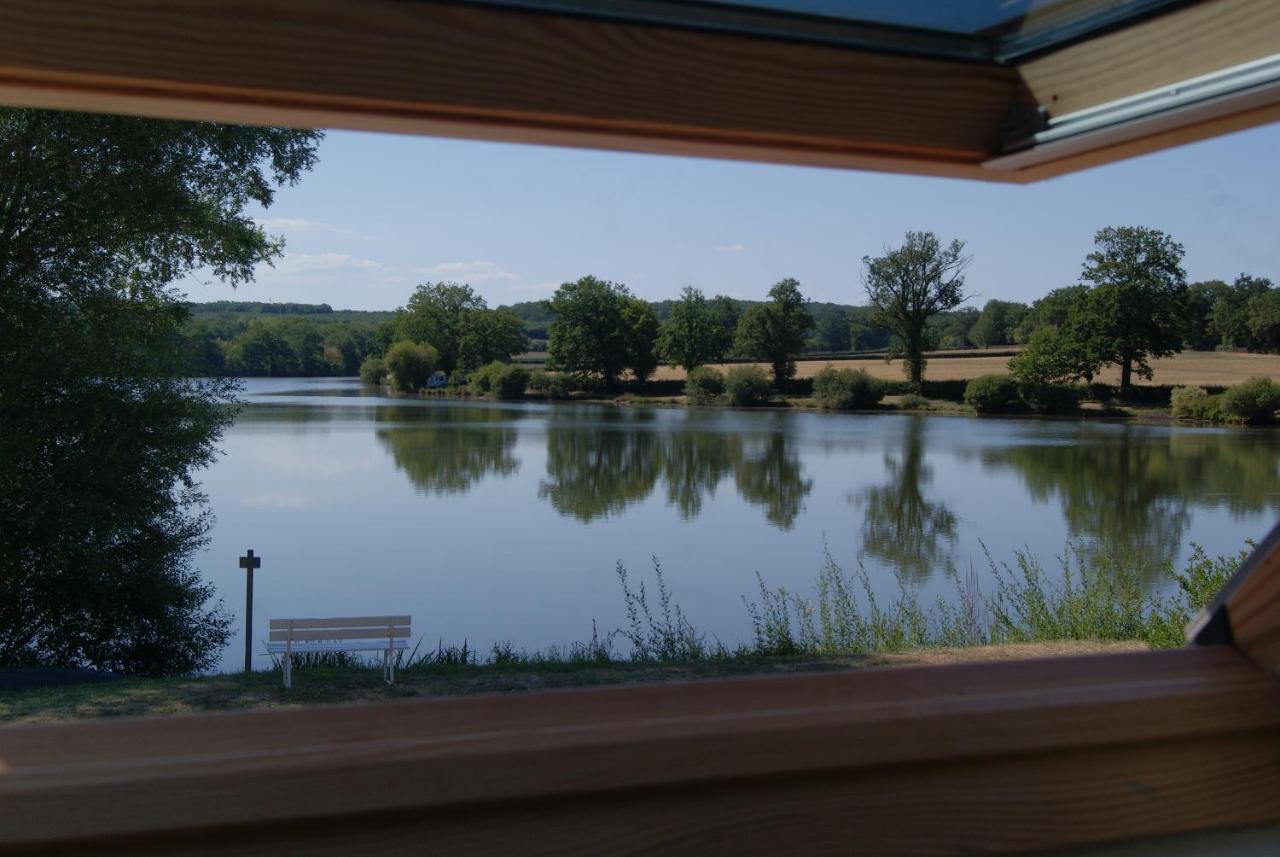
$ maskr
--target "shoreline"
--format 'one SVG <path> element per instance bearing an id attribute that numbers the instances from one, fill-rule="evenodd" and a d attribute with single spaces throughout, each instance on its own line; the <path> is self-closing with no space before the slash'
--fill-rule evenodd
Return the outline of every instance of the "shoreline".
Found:
<path id="1" fill-rule="evenodd" d="M 384 685 L 380 667 L 296 667 L 293 690 L 283 690 L 278 669 L 177 678 L 120 678 L 111 682 L 8 691 L 0 699 L 0 729 L 99 718 L 150 716 L 181 716 L 231 710 L 257 710 L 363 704 L 402 699 L 439 699 L 469 695 L 530 692 L 608 686 L 690 682 L 804 673 L 931 667 L 950 664 L 1145 651 L 1148 647 L 1139 641 L 1069 641 L 1022 643 L 952 648 L 934 648 L 855 655 L 735 656 L 713 659 L 674 661 L 550 662 L 517 664 L 438 664 L 398 669 L 395 686 Z"/>
<path id="2" fill-rule="evenodd" d="M 1153 424 L 1227 428 L 1258 428 L 1253 426 L 1182 420 L 1173 417 L 1169 407 L 1140 407 L 1128 405 L 1115 408 L 1082 408 L 1073 413 L 1061 414 L 1013 413 L 979 414 L 965 404 L 947 399 L 931 399 L 932 407 L 901 407 L 893 403 L 874 408 L 850 409 L 822 408 L 809 396 L 783 396 L 767 404 L 752 406 L 742 406 L 725 403 L 690 404 L 684 396 L 647 396 L 642 393 L 622 392 L 612 396 L 590 395 L 572 395 L 564 400 L 528 393 L 518 399 L 501 399 L 490 396 L 441 391 L 421 391 L 417 393 L 391 395 L 386 398 L 409 398 L 517 404 L 529 403 L 548 404 L 588 404 L 635 408 L 650 407 L 667 409 L 724 410 L 743 412 L 768 412 L 817 413 L 836 415 L 913 415 L 1018 420 L 1143 422 Z"/>
<path id="3" fill-rule="evenodd" d="M 929 407 L 902 407 L 892 401 L 909 394 L 891 394 L 885 398 L 891 400 L 878 408 L 836 409 L 820 407 L 810 395 L 782 395 L 765 404 L 745 406 L 722 403 L 690 404 L 685 395 L 651 391 L 622 390 L 613 394 L 573 392 L 566 398 L 554 398 L 526 391 L 521 397 L 505 399 L 486 394 L 461 392 L 456 388 L 425 389 L 412 393 L 398 392 L 387 386 L 361 383 L 360 386 L 378 390 L 380 396 L 389 400 L 411 399 L 506 404 L 587 404 L 637 408 L 729 410 L 744 412 L 779 412 L 860 415 L 882 415 L 893 414 L 1016 420 L 1109 422 L 1221 429 L 1276 429 L 1274 424 L 1205 421 L 1173 417 L 1171 406 L 1135 402 L 1107 405 L 1095 400 L 1085 400 L 1082 407 L 1071 413 L 1035 413 L 1030 411 L 979 414 L 970 406 L 950 398 L 926 397 Z M 244 376 L 233 380 L 360 381 L 355 375 L 312 376 Z M 1149 390 L 1160 385 L 1135 385 L 1136 389 Z"/>

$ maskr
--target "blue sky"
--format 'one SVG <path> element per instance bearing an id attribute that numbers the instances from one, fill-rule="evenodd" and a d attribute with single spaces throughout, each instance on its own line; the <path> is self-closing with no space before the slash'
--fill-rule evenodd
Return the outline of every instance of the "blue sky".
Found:
<path id="1" fill-rule="evenodd" d="M 963 238 L 974 258 L 967 281 L 975 306 L 991 298 L 1028 301 L 1075 280 L 1098 227 L 1141 224 L 1166 230 L 1185 246 L 1190 279 L 1229 278 L 1242 271 L 1279 280 L 1280 125 L 1273 125 L 1027 186 L 744 163 L 330 131 L 315 169 L 296 187 L 283 189 L 262 219 L 269 232 L 286 238 L 286 255 L 238 290 L 204 277 L 181 285 L 193 301 L 224 299 L 329 303 L 336 308 L 389 309 L 402 304 L 418 282 L 450 280 L 470 282 L 493 305 L 550 297 L 557 284 L 589 273 L 625 284 L 640 296 L 653 300 L 674 297 L 687 284 L 741 298 L 759 298 L 782 277 L 795 277 L 812 300 L 864 304 L 860 260 L 900 241 L 905 230 L 933 230 L 945 239 Z"/>

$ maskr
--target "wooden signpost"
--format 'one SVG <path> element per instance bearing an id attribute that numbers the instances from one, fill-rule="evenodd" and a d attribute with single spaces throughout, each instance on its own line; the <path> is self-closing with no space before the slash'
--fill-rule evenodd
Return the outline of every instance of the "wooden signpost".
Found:
<path id="1" fill-rule="evenodd" d="M 239 567 L 246 570 L 245 646 L 244 663 L 244 669 L 247 674 L 251 671 L 252 627 L 253 593 L 253 570 L 261 567 L 261 558 L 254 555 L 253 549 L 248 549 L 245 555 L 239 558 Z"/>

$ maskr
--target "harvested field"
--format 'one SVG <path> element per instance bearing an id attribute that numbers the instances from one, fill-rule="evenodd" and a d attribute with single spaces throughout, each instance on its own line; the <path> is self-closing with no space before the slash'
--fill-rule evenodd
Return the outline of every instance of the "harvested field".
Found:
<path id="1" fill-rule="evenodd" d="M 1151 362 L 1156 375 L 1150 383 L 1164 385 L 1229 386 L 1256 376 L 1265 376 L 1280 381 L 1280 355 L 1215 352 L 1186 352 L 1172 357 Z M 980 375 L 1006 373 L 1009 358 L 1006 349 L 1000 349 L 1000 356 L 971 356 L 961 357 L 941 355 L 929 358 L 925 378 L 936 380 L 969 379 Z M 833 367 L 864 369 L 875 377 L 891 380 L 904 379 L 901 361 L 886 362 L 882 358 L 832 361 L 803 361 L 798 363 L 797 377 L 810 377 L 830 363 Z M 655 380 L 684 378 L 684 372 L 680 368 L 663 366 L 655 374 Z M 1110 383 L 1119 383 L 1119 370 L 1109 368 L 1102 373 L 1100 380 Z M 1147 383 L 1135 378 L 1136 383 Z"/>

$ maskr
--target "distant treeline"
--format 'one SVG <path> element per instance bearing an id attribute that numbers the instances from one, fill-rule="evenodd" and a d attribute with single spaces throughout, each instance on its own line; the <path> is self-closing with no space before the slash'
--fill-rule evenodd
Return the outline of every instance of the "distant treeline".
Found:
<path id="1" fill-rule="evenodd" d="M 219 301 L 188 304 L 191 316 L 184 330 L 195 374 L 206 376 L 301 376 L 356 375 L 366 356 L 382 356 L 396 337 L 396 326 L 404 311 L 335 310 L 328 304 L 277 303 Z M 821 353 L 882 350 L 890 346 L 892 331 L 873 323 L 871 308 L 816 302 L 808 304 L 815 328 L 802 353 Z M 1013 341 L 1003 329 L 1004 313 L 987 313 L 996 317 L 978 329 L 991 330 L 990 341 L 973 342 L 968 336 L 981 312 L 967 309 L 943 314 L 932 321 L 941 348 L 1007 344 Z M 509 309 L 522 320 L 529 351 L 547 351 L 552 314 L 543 301 L 513 304 Z M 667 300 L 651 303 L 660 321 L 667 321 L 677 301 Z M 735 306 L 735 317 L 763 302 L 727 299 Z"/>
<path id="2" fill-rule="evenodd" d="M 871 307 L 809 301 L 807 308 L 814 321 L 814 326 L 802 353 L 831 353 L 884 350 L 889 347 L 894 334 L 890 329 L 875 323 Z M 942 313 L 930 321 L 940 348 L 952 348 L 1008 344 L 1013 342 L 1008 331 L 1003 330 L 1003 313 L 992 313 L 1000 318 L 991 320 L 978 333 L 980 341 L 972 341 L 968 335 L 981 313 L 974 308 Z M 525 302 L 512 305 L 511 309 L 522 319 L 532 351 L 545 351 L 549 339 L 549 326 L 555 317 L 545 302 Z M 669 299 L 650 303 L 660 321 L 665 324 L 680 301 Z M 735 318 L 765 301 L 744 300 L 717 296 L 733 305 Z M 999 300 L 995 304 L 1008 304 Z"/>
<path id="3" fill-rule="evenodd" d="M 193 314 L 238 313 L 245 313 L 279 315 L 326 315 L 335 312 L 328 303 L 316 304 L 234 301 L 214 301 L 205 303 L 195 303 L 189 305 Z"/>
<path id="4" fill-rule="evenodd" d="M 1185 347 L 1190 350 L 1230 349 L 1266 353 L 1280 351 L 1280 292 L 1268 279 L 1242 274 L 1231 283 L 1220 280 L 1197 281 L 1186 286 Z M 965 307 L 936 315 L 929 320 L 933 341 L 942 349 L 1026 344 L 1035 328 L 1055 320 L 1060 293 L 1056 291 L 1030 304 L 994 299 L 986 301 L 981 308 Z M 806 306 L 815 324 L 802 353 L 877 351 L 890 347 L 893 331 L 875 322 L 872 307 L 810 301 Z M 522 320 L 533 351 L 549 339 L 548 328 L 554 316 L 545 301 L 514 303 L 511 308 Z M 651 303 L 660 321 L 666 322 L 679 301 L 671 299 Z M 761 302 L 728 298 L 736 306 L 739 315 Z"/>
<path id="5" fill-rule="evenodd" d="M 192 315 L 207 318 L 211 316 L 220 316 L 222 322 L 247 316 L 266 316 L 274 318 L 288 316 L 321 317 L 314 320 L 322 322 L 350 321 L 375 323 L 394 320 L 397 310 L 335 310 L 328 304 L 214 301 L 203 303 L 191 303 L 185 304 Z"/>
<path id="6" fill-rule="evenodd" d="M 191 305 L 191 315 L 182 332 L 192 373 L 203 376 L 299 376 L 356 375 L 365 356 L 383 353 L 391 341 L 394 314 L 389 312 L 363 313 L 356 311 L 335 312 L 326 305 L 324 310 L 306 311 L 307 305 L 246 304 L 247 310 L 226 309 L 230 302 L 218 302 L 220 308 L 210 311 L 207 305 Z M 262 307 L 289 306 L 294 308 L 287 312 L 279 312 Z"/>
<path id="7" fill-rule="evenodd" d="M 185 329 L 195 374 L 254 376 L 355 375 L 366 356 L 382 356 L 406 323 L 406 310 L 382 311 L 335 310 L 328 304 L 216 301 L 187 304 L 192 315 Z M 1262 352 L 1280 351 L 1280 291 L 1267 280 L 1242 274 L 1231 283 L 1219 280 L 1191 283 L 1186 290 L 1184 347 L 1194 350 L 1235 349 Z M 1027 344 L 1036 328 L 1057 322 L 1063 300 L 1072 290 L 1062 288 L 1031 304 L 989 299 L 981 308 L 967 307 L 939 313 L 929 319 L 930 341 L 944 349 Z M 893 346 L 893 331 L 876 322 L 872 307 L 810 301 L 805 306 L 814 321 L 800 354 L 882 351 Z M 554 314 L 547 301 L 516 303 L 505 309 L 520 319 L 530 352 L 547 351 Z M 737 318 L 764 302 L 718 296 Z M 649 302 L 660 323 L 667 323 L 680 300 Z"/>

